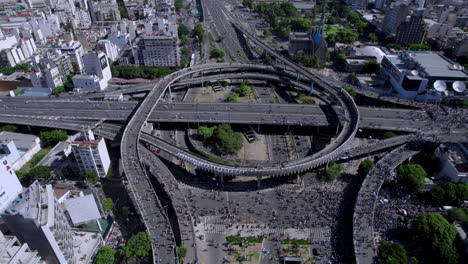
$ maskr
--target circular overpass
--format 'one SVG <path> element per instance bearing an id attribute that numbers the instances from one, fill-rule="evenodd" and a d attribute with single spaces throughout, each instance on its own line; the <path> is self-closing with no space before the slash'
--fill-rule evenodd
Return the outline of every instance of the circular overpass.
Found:
<path id="1" fill-rule="evenodd" d="M 309 88 L 306 84 L 299 82 L 300 77 L 295 78 L 290 74 L 283 72 L 270 66 L 238 63 L 219 63 L 217 64 L 208 64 L 195 66 L 178 71 L 165 77 L 156 84 L 136 111 L 128 123 L 123 134 L 121 148 L 122 155 L 138 155 L 136 148 L 139 139 L 157 147 L 173 155 L 186 162 L 190 163 L 203 170 L 212 172 L 222 175 L 229 175 L 257 177 L 290 175 L 300 173 L 325 164 L 332 161 L 343 152 L 344 148 L 353 138 L 357 131 L 359 120 L 359 111 L 352 97 L 344 89 L 337 89 L 324 83 L 316 88 L 324 91 L 338 103 L 344 111 L 344 121 L 339 135 L 326 147 L 313 155 L 300 159 L 262 167 L 249 167 L 225 165 L 211 161 L 203 157 L 190 153 L 164 141 L 145 133 L 139 133 L 156 105 L 163 96 L 168 88 L 176 84 L 176 82 L 186 77 L 203 73 L 221 76 L 223 72 L 232 79 L 234 71 L 239 74 L 238 78 L 252 77 L 252 71 L 256 72 L 258 79 L 288 83 L 296 88 L 305 89 Z M 124 163 L 124 171 L 128 168 Z M 271 78 L 274 74 L 277 78 Z"/>

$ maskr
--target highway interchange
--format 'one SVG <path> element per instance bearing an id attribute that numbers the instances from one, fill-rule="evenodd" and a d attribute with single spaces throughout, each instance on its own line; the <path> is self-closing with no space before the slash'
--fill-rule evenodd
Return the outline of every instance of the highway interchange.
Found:
<path id="1" fill-rule="evenodd" d="M 228 36 L 223 42 L 232 53 L 230 57 L 233 61 L 245 62 L 246 58 L 232 25 L 246 37 L 286 65 L 291 73 L 272 79 L 274 74 L 245 74 L 251 69 L 258 69 L 258 65 L 233 63 L 217 64 L 202 64 L 176 72 L 154 83 L 128 88 L 129 92 L 149 92 L 142 102 L 111 102 L 87 100 L 103 94 L 73 95 L 47 99 L 41 98 L 2 98 L 0 122 L 53 127 L 79 131 L 87 127 L 93 128 L 97 134 L 112 140 L 121 139 L 120 149 L 122 162 L 131 195 L 144 223 L 154 242 L 152 246 L 154 263 L 178 263 L 175 247 L 177 235 L 168 220 L 167 209 L 161 203 L 146 167 L 157 162 L 160 168 L 166 168 L 141 145 L 140 140 L 149 149 L 161 149 L 166 159 L 174 158 L 201 169 L 223 175 L 261 177 L 295 175 L 339 159 L 344 156 L 348 158 L 404 144 L 421 138 L 410 135 L 379 141 L 369 142 L 369 145 L 352 147 L 351 144 L 359 128 L 376 128 L 425 133 L 432 132 L 439 135 L 453 135 L 464 138 L 466 131 L 466 112 L 458 112 L 465 126 L 447 128 L 448 122 L 434 123 L 434 117 L 428 114 L 435 106 L 423 109 L 404 109 L 357 107 L 351 97 L 342 88 L 340 83 L 328 80 L 297 65 L 262 44 L 256 37 L 233 21 L 222 1 L 203 0 L 203 9 L 208 14 L 205 23 L 212 23 L 219 35 Z M 148 133 L 147 122 L 170 123 L 177 122 L 198 123 L 219 123 L 306 126 L 335 126 L 340 122 L 341 129 L 335 139 L 325 149 L 306 157 L 291 161 L 279 160 L 267 167 L 240 167 L 218 164 Z M 161 103 L 168 86 L 181 87 L 202 81 L 201 72 L 208 73 L 211 79 L 235 78 L 239 77 L 280 81 L 289 74 L 288 83 L 306 90 L 310 81 L 314 81 L 317 95 L 328 96 L 332 105 L 268 104 L 264 102 L 257 104 L 195 103 Z M 192 214 L 182 214 L 184 204 L 188 207 L 181 190 L 179 196 L 173 196 L 177 202 L 179 225 L 187 219 L 194 224 L 193 211 L 186 208 Z M 170 193 L 177 190 L 173 176 L 167 170 L 154 167 L 150 169 L 161 181 L 170 180 L 174 189 L 165 190 Z M 361 254 L 362 250 L 355 244 L 356 256 L 360 263 L 370 263 L 375 250 Z M 184 228 L 185 237 L 195 244 L 195 230 Z M 446 136 L 442 136 L 435 140 L 456 140 Z M 301 75 L 302 83 L 294 77 L 298 71 Z M 362 190 L 359 195 L 370 194 L 368 190 Z M 354 230 L 355 236 L 359 239 L 360 233 Z M 271 67 L 265 66 L 265 71 L 271 71 Z M 364 239 L 373 240 L 373 234 Z M 228 195 L 223 203 L 229 204 Z M 363 218 L 357 213 L 354 218 Z M 374 94 L 372 98 L 383 98 Z M 391 101 L 405 103 L 397 99 Z M 391 164 L 398 165 L 403 160 Z M 268 259 L 261 262 L 268 263 Z"/>

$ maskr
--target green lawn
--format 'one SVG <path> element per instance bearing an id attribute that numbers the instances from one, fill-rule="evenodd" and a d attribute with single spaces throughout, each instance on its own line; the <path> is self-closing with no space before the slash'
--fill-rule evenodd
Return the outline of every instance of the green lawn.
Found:
<path id="1" fill-rule="evenodd" d="M 27 163 L 23 165 L 19 171 L 20 171 L 26 174 L 33 168 L 50 152 L 51 148 L 52 147 L 47 147 L 49 148 L 44 148 L 42 149 L 31 158 Z"/>

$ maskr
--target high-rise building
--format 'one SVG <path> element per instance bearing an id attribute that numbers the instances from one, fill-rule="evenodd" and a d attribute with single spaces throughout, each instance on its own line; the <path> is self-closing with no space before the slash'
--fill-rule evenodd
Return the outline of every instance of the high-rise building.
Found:
<path id="1" fill-rule="evenodd" d="M 101 177 L 105 177 L 109 171 L 110 165 L 110 160 L 104 138 L 96 139 L 90 129 L 88 132 L 83 132 L 80 138 L 72 142 L 72 150 L 81 172 L 85 174 L 89 172 L 95 172 Z"/>
<path id="2" fill-rule="evenodd" d="M 179 42 L 177 36 L 171 36 L 159 35 L 152 33 L 154 34 L 147 35 L 140 37 L 140 39 L 136 41 L 136 47 L 134 50 L 135 65 L 140 65 L 156 67 L 163 66 L 174 67 L 178 67 L 180 64 L 180 57 Z"/>
<path id="3" fill-rule="evenodd" d="M 0 230 L 0 263 L 17 264 L 44 264 L 44 261 L 42 261 L 40 256 L 38 255 L 36 251 L 31 251 L 28 246 L 27 243 L 21 244 L 15 236 L 5 236 Z"/>
<path id="4" fill-rule="evenodd" d="M 7 209 L 1 214 L 2 218 L 10 229 L 20 242 L 27 243 L 32 250 L 36 250 L 45 262 L 49 264 L 76 264 L 73 249 L 73 243 L 72 230 L 63 210 L 59 205 L 51 185 L 41 186 L 37 181 L 19 195 Z"/>
<path id="5" fill-rule="evenodd" d="M 0 213 L 4 211 L 10 204 L 14 200 L 15 200 L 19 193 L 21 193 L 23 188 L 16 175 L 13 169 L 6 156 L 0 156 Z"/>
<path id="6" fill-rule="evenodd" d="M 368 5 L 368 0 L 346 0 L 346 3 L 351 7 L 357 9 L 366 9 Z"/>
<path id="7" fill-rule="evenodd" d="M 68 54 L 72 61 L 72 63 L 74 63 L 78 66 L 78 70 L 81 72 L 85 71 L 84 70 L 84 66 L 83 59 L 84 51 L 83 47 L 79 41 L 71 41 L 60 47 L 61 51 L 67 54 Z"/>
<path id="8" fill-rule="evenodd" d="M 409 8 L 407 4 L 398 2 L 395 2 L 388 6 L 386 10 L 384 19 L 382 27 L 382 31 L 388 35 L 392 35 L 396 33 L 397 30 L 399 25 L 405 21 L 409 11 Z"/>
<path id="9" fill-rule="evenodd" d="M 85 69 L 86 74 L 82 74 L 74 76 L 72 80 L 75 87 L 76 88 L 101 91 L 106 89 L 109 81 L 112 77 L 112 75 L 109 64 L 108 59 L 105 53 L 101 52 L 99 53 L 89 53 L 84 55 L 83 58 Z"/>
<path id="10" fill-rule="evenodd" d="M 418 44 L 422 43 L 427 32 L 425 23 L 422 16 L 418 15 L 414 15 L 410 17 L 409 21 L 404 22 L 398 27 L 395 39 L 395 42 L 399 44 Z"/>

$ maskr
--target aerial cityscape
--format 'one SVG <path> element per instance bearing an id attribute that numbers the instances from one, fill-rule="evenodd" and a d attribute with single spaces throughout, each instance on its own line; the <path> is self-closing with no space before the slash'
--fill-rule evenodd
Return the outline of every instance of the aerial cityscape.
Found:
<path id="1" fill-rule="evenodd" d="M 123 263 L 186 264 L 468 264 L 468 41 L 468 0 L 0 0 L 0 264 L 112 264 Z"/>

